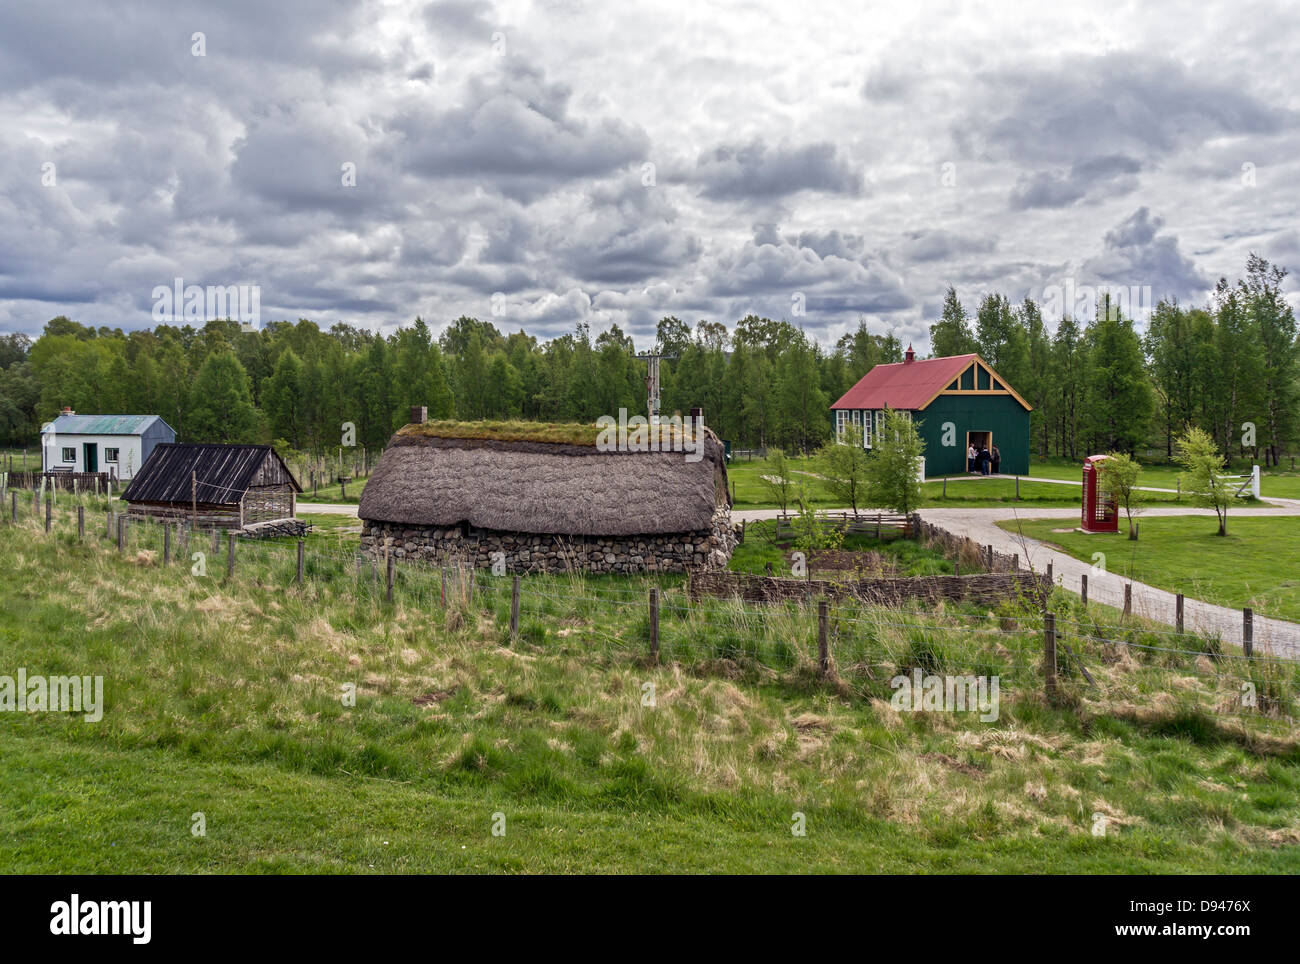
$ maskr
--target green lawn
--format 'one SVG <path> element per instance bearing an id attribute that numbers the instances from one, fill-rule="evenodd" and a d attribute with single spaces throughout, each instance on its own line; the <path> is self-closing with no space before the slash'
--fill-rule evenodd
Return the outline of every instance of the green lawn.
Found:
<path id="1" fill-rule="evenodd" d="M 305 491 L 298 496 L 298 501 L 312 503 L 341 504 L 358 504 L 368 478 L 358 478 L 346 483 L 346 499 L 343 495 L 343 486 L 337 483 L 327 486 L 319 486 L 314 496 L 309 482 L 304 482 Z"/>
<path id="2" fill-rule="evenodd" d="M 1261 498 L 1300 498 L 1300 471 L 1292 472 L 1289 468 L 1291 459 L 1285 458 L 1279 468 L 1274 470 L 1262 469 Z M 1047 478 L 1057 478 L 1076 482 L 1081 480 L 1081 462 L 1056 458 L 1045 460 L 1034 458 L 1031 462 L 1029 475 Z M 1178 489 L 1179 470 L 1178 466 L 1145 464 L 1139 479 L 1139 485 L 1161 488 Z M 1227 474 L 1249 474 L 1250 463 L 1238 460 Z"/>
<path id="3" fill-rule="evenodd" d="M 836 683 L 823 683 L 809 672 L 816 649 L 816 612 L 777 607 L 757 615 L 728 603 L 686 605 L 679 578 L 660 579 L 662 666 L 647 665 L 646 579 L 528 577 L 518 640 L 508 638 L 509 582 L 480 574 L 475 600 L 454 593 L 443 603 L 437 574 L 402 567 L 395 606 L 351 558 L 313 545 L 305 588 L 292 587 L 292 544 L 241 543 L 233 580 L 217 558 L 198 576 L 188 562 L 163 569 L 151 529 L 138 528 L 123 555 L 95 536 L 80 544 L 65 524 L 48 537 L 30 520 L 0 531 L 0 673 L 93 673 L 105 677 L 106 709 L 99 724 L 66 714 L 0 713 L 0 869 L 8 872 L 831 871 L 1112 873 L 1299 872 L 1300 788 L 1300 747 L 1250 722 L 1211 719 L 1193 700 L 1220 700 L 1217 675 L 1189 676 L 1194 666 L 1142 655 L 1109 662 L 1072 640 L 1107 692 L 1092 695 L 1065 663 L 1061 682 L 1074 708 L 1049 708 L 1041 698 L 1040 639 L 1031 609 L 905 611 L 835 606 Z M 1001 715 L 989 725 L 963 714 L 899 713 L 889 707 L 888 668 L 922 664 L 944 673 L 986 666 L 1003 678 Z M 1099 811 L 1112 820 L 1106 837 L 1091 834 Z M 207 836 L 190 833 L 195 812 L 205 815 Z M 796 813 L 806 816 L 807 836 L 791 835 Z M 357 688 L 354 707 L 339 699 L 344 685 Z M 491 835 L 497 812 L 506 820 L 504 837 Z M 1071 601 L 1055 599 L 1065 629 Z"/>
<path id="4" fill-rule="evenodd" d="M 921 506 L 979 508 L 998 507 L 1010 504 L 1023 504 L 1028 506 L 1069 508 L 1079 506 L 1081 487 L 1040 482 L 1019 482 L 1019 496 L 1015 477 L 977 478 L 961 475 L 950 477 L 946 486 L 940 478 L 923 484 Z M 735 484 L 735 510 L 780 508 L 759 478 L 771 472 L 764 461 L 748 461 L 733 461 L 728 468 L 729 478 Z M 817 476 L 818 466 L 812 458 L 791 458 L 797 479 L 806 485 L 811 505 L 824 508 L 841 507 L 841 503 L 826 492 Z M 1149 493 L 1150 502 L 1177 504 L 1175 494 Z"/>
<path id="5" fill-rule="evenodd" d="M 1078 559 L 1093 562 L 1093 553 L 1104 552 L 1107 571 L 1171 591 L 1230 607 L 1251 607 L 1260 613 L 1290 620 L 1300 620 L 1300 517 L 1233 518 L 1229 513 L 1227 537 L 1216 536 L 1217 525 L 1214 517 L 1139 517 L 1140 540 L 1129 541 L 1123 520 L 1119 536 L 1077 533 L 1078 517 L 1049 520 L 1003 521 L 1000 526 L 1052 544 Z"/>

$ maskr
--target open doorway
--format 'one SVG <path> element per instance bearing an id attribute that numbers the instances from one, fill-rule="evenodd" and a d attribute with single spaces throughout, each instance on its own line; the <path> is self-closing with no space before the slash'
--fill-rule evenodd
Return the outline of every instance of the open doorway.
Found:
<path id="1" fill-rule="evenodd" d="M 993 432 L 984 430 L 967 431 L 967 468 L 969 473 L 987 475 L 994 471 L 993 460 Z M 971 453 L 973 449 L 974 455 L 972 459 Z"/>

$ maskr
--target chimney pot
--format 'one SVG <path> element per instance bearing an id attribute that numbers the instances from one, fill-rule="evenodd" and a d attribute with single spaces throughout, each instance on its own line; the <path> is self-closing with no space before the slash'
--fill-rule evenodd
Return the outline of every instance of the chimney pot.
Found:
<path id="1" fill-rule="evenodd" d="M 908 348 L 905 353 L 904 364 L 912 364 L 915 360 L 915 354 L 912 346 L 909 342 Z"/>

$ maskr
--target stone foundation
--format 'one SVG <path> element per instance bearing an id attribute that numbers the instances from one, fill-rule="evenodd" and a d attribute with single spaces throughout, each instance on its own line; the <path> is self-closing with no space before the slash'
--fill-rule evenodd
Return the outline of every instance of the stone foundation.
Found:
<path id="1" fill-rule="evenodd" d="M 396 559 L 412 559 L 436 564 L 451 563 L 491 569 L 501 552 L 507 573 L 584 571 L 602 573 L 679 572 L 726 568 L 737 539 L 731 529 L 729 508 L 723 505 L 714 513 L 711 529 L 665 535 L 597 536 L 577 537 L 504 532 L 475 529 L 467 536 L 461 527 L 420 526 L 363 519 L 361 550 L 378 555 L 390 550 Z"/>

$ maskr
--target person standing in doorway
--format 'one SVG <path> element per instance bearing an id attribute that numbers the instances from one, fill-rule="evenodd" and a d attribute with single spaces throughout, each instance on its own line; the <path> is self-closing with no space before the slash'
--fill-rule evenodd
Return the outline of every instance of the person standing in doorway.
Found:
<path id="1" fill-rule="evenodd" d="M 977 469 L 976 467 L 977 453 L 973 442 L 969 444 L 968 451 L 968 473 L 974 473 Z"/>
<path id="2" fill-rule="evenodd" d="M 1001 459 L 1000 452 L 996 444 L 994 444 L 991 451 L 992 467 L 992 473 L 995 475 L 1000 474 L 1000 463 Z"/>
<path id="3" fill-rule="evenodd" d="M 982 447 L 978 456 L 979 473 L 982 475 L 988 475 L 991 461 L 991 456 L 987 447 Z"/>

